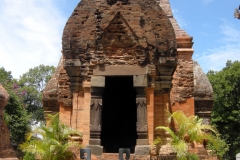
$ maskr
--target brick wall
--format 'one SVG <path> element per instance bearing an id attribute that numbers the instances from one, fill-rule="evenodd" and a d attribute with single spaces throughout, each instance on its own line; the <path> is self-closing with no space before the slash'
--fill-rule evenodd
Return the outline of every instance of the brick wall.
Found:
<path id="1" fill-rule="evenodd" d="M 168 112 L 170 108 L 169 103 L 170 105 L 169 94 L 163 94 L 161 95 L 155 95 L 154 98 L 154 129 L 159 126 L 169 126 L 168 120 L 168 116 L 166 112 L 167 110 Z M 163 130 L 161 130 L 157 129 L 159 130 L 154 130 L 154 138 L 157 138 L 158 136 L 164 141 L 166 141 L 166 132 Z"/>
<path id="2" fill-rule="evenodd" d="M 152 143 L 154 139 L 154 88 L 149 88 L 146 90 L 146 94 L 147 110 L 147 115 L 148 131 L 148 140 L 149 144 L 153 144 Z"/>

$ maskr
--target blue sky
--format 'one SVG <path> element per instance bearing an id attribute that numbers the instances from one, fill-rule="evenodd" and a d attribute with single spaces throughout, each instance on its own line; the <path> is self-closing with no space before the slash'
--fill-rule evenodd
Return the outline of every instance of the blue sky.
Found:
<path id="1" fill-rule="evenodd" d="M 23 0 L 19 1 L 15 0 L 0 0 L 0 67 L 4 67 L 7 71 L 11 71 L 14 78 L 19 78 L 19 76 L 26 72 L 31 68 L 35 67 L 41 64 L 58 66 L 57 65 L 61 55 L 61 38 L 64 26 L 68 18 L 71 14 L 79 0 Z M 240 20 L 233 18 L 234 9 L 240 5 L 240 0 L 170 0 L 174 16 L 182 28 L 191 36 L 193 36 L 194 45 L 193 46 L 194 51 L 193 59 L 198 61 L 205 73 L 211 69 L 217 71 L 222 69 L 225 65 L 227 60 L 240 60 Z"/>
<path id="2" fill-rule="evenodd" d="M 233 14 L 236 7 L 237 9 L 240 4 L 240 0 L 231 0 L 227 1 L 221 0 L 170 0 L 170 1 L 174 14 L 174 16 L 180 24 L 183 29 L 187 31 L 190 36 L 193 36 L 194 45 L 193 46 L 194 51 L 193 59 L 198 61 L 205 73 L 210 70 L 218 71 L 222 69 L 225 65 L 227 60 L 240 60 L 240 20 L 234 18 Z"/>

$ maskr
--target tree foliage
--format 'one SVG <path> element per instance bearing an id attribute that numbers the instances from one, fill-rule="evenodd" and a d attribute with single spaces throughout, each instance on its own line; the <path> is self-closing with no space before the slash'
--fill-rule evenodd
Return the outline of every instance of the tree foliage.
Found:
<path id="1" fill-rule="evenodd" d="M 11 71 L 6 71 L 5 68 L 1 67 L 0 70 L 0 83 L 2 84 L 6 84 L 11 81 L 13 80 L 13 78 L 11 74 Z"/>
<path id="2" fill-rule="evenodd" d="M 23 142 L 24 140 L 24 136 L 26 132 L 29 128 L 28 126 L 30 118 L 25 108 L 24 107 L 23 98 L 23 94 L 19 88 L 20 87 L 16 84 L 17 80 L 13 79 L 13 78 L 10 71 L 6 71 L 2 66 L 0 69 L 0 82 L 9 94 L 9 99 L 8 103 L 5 108 L 4 112 L 4 118 L 10 131 L 10 136 L 11 142 L 14 147 L 17 147 L 18 144 Z"/>
<path id="3" fill-rule="evenodd" d="M 240 61 L 227 61 L 226 66 L 220 71 L 208 71 L 207 75 L 213 87 L 214 95 L 214 106 L 212 112 L 212 124 L 216 126 L 228 144 L 230 144 L 230 154 L 233 158 L 240 150 L 240 129 L 239 125 L 240 119 L 240 67 Z"/>
<path id="4" fill-rule="evenodd" d="M 28 131 L 30 123 L 30 118 L 33 121 L 44 121 L 44 116 L 42 104 L 42 92 L 41 92 L 46 85 L 55 69 L 53 66 L 47 66 L 41 65 L 32 69 L 31 69 L 26 73 L 21 76 L 19 80 L 13 78 L 11 72 L 12 71 L 6 71 L 2 66 L 0 69 L 0 82 L 7 91 L 10 96 L 8 103 L 5 108 L 5 112 L 4 117 L 8 127 L 10 131 L 10 138 L 12 143 L 15 147 L 24 141 L 24 134 Z"/>
<path id="5" fill-rule="evenodd" d="M 18 144 L 23 142 L 24 140 L 25 133 L 28 131 L 29 127 L 30 116 L 28 114 L 24 107 L 20 96 L 15 92 L 8 89 L 8 92 L 10 96 L 10 98 L 6 107 L 5 108 L 5 117 L 7 124 L 8 127 L 10 131 L 10 138 L 13 146 L 16 147 Z"/>
<path id="6" fill-rule="evenodd" d="M 46 85 L 50 79 L 55 70 L 55 67 L 46 65 L 46 66 L 41 64 L 41 65 L 38 66 L 33 68 L 29 69 L 29 71 L 21 76 L 20 75 L 19 84 L 24 85 L 30 87 L 30 86 L 36 89 L 37 91 L 42 92 Z"/>
<path id="7" fill-rule="evenodd" d="M 61 123 L 59 119 L 59 114 L 54 114 L 56 115 L 48 115 L 49 119 L 49 123 L 48 126 L 43 126 L 45 125 L 36 128 L 29 133 L 28 133 L 26 137 L 27 141 L 24 143 L 20 145 L 20 149 L 25 152 L 34 155 L 42 160 L 61 160 L 69 158 L 75 158 L 75 157 L 74 153 L 70 150 L 70 146 L 77 145 L 73 143 L 69 143 L 68 140 L 69 136 L 74 135 L 78 135 L 82 138 L 82 134 L 80 132 L 73 130 L 67 126 Z"/>
<path id="8" fill-rule="evenodd" d="M 46 86 L 51 77 L 52 74 L 54 73 L 55 69 L 53 66 L 49 66 L 39 65 L 39 66 L 29 69 L 29 71 L 21 76 L 18 82 L 18 85 L 21 86 L 21 89 L 24 93 L 25 91 L 24 98 L 24 102 L 28 111 L 28 113 L 32 114 L 32 119 L 36 121 L 43 121 L 44 119 L 43 109 L 42 102 L 42 92 L 43 90 Z"/>
<path id="9" fill-rule="evenodd" d="M 208 142 L 207 149 L 210 150 L 210 154 L 215 155 L 216 155 L 221 158 L 225 156 L 225 155 L 229 150 L 229 146 L 224 139 L 220 138 L 220 136 L 218 136 L 213 138 Z"/>

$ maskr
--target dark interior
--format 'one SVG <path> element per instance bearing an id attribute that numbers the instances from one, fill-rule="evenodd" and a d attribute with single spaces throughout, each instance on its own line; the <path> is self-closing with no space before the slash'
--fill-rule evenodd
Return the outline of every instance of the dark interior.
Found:
<path id="1" fill-rule="evenodd" d="M 131 153 L 134 153 L 136 142 L 137 137 L 136 128 L 137 115 L 136 112 L 136 91 L 133 85 L 133 76 L 128 76 L 120 77 L 119 75 L 114 77 L 105 77 L 105 89 L 103 95 L 102 123 L 101 144 L 104 148 L 104 153 L 118 153 L 120 148 L 130 148 Z"/>

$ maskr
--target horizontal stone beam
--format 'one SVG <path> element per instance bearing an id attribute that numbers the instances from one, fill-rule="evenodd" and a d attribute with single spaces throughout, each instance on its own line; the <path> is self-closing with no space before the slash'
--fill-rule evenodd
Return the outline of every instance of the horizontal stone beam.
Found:
<path id="1" fill-rule="evenodd" d="M 93 70 L 93 75 L 104 76 L 120 76 L 137 75 L 142 75 L 147 74 L 147 70 L 146 67 L 136 66 L 99 66 L 94 69 Z"/>

